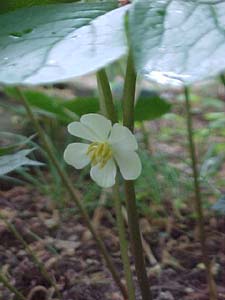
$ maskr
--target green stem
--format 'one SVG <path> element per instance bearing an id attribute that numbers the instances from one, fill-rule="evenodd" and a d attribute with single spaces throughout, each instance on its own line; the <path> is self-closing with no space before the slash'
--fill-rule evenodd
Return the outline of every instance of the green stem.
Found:
<path id="1" fill-rule="evenodd" d="M 129 54 L 127 64 L 126 74 L 125 79 L 123 97 L 123 120 L 124 126 L 128 127 L 133 133 L 134 125 L 134 112 L 135 100 L 136 80 L 136 73 L 134 68 L 133 61 L 131 54 Z"/>
<path id="2" fill-rule="evenodd" d="M 149 136 L 150 135 L 149 130 L 146 129 L 144 121 L 142 122 L 141 123 L 141 129 L 143 137 L 143 140 L 146 150 L 149 151 L 150 154 L 152 154 L 151 143 L 150 145 Z"/>
<path id="3" fill-rule="evenodd" d="M 210 300 L 217 300 L 217 294 L 216 287 L 212 273 L 210 260 L 207 252 L 206 241 L 206 237 L 204 227 L 204 216 L 203 212 L 201 194 L 200 190 L 199 177 L 197 165 L 197 161 L 195 145 L 193 137 L 193 130 L 191 110 L 189 88 L 185 86 L 185 101 L 186 105 L 187 123 L 188 136 L 189 146 L 189 150 L 191 158 L 192 165 L 192 169 L 194 181 L 195 199 L 194 198 L 195 204 L 195 208 L 197 215 L 197 219 L 199 230 L 199 235 L 203 259 L 206 269 L 208 284 Z"/>
<path id="4" fill-rule="evenodd" d="M 113 101 L 113 97 L 111 91 L 111 90 L 107 76 L 106 71 L 103 69 L 102 69 L 97 72 L 97 78 L 98 86 L 100 97 L 100 104 L 103 112 L 112 122 L 113 123 L 117 122 L 117 116 Z"/>
<path id="5" fill-rule="evenodd" d="M 225 75 L 223 74 L 221 74 L 220 77 L 220 79 L 222 83 L 224 86 L 225 88 Z"/>
<path id="6" fill-rule="evenodd" d="M 101 76 L 98 74 L 102 71 L 100 71 L 96 73 L 97 82 L 99 98 L 100 108 L 101 113 L 108 118 L 109 118 L 109 115 L 106 108 L 105 99 L 103 91 L 104 88 L 101 81 Z M 111 90 L 110 91 L 111 93 Z"/>
<path id="7" fill-rule="evenodd" d="M 126 201 L 128 216 L 128 222 L 130 234 L 132 245 L 133 254 L 134 258 L 136 271 L 142 297 L 143 300 L 151 300 L 152 298 L 150 288 L 146 271 L 145 262 L 140 232 L 138 216 L 136 204 L 136 198 L 134 185 L 134 181 L 125 181 L 125 185 Z M 133 132 L 134 124 L 134 111 L 135 99 L 136 77 L 136 73 L 134 68 L 133 61 L 131 54 L 129 54 L 128 58 L 124 89 L 123 104 L 123 124 L 127 127 Z"/>
<path id="8" fill-rule="evenodd" d="M 51 278 L 48 273 L 43 264 L 37 257 L 23 238 L 21 234 L 18 231 L 13 224 L 9 223 L 4 216 L 0 213 L 0 217 L 12 233 L 21 243 L 25 249 L 28 254 L 29 255 L 30 255 L 33 261 L 39 269 L 44 278 L 51 284 L 54 288 L 58 298 L 61 299 L 61 296 L 59 291 L 58 288 L 55 283 Z"/>
<path id="9" fill-rule="evenodd" d="M 131 300 L 135 300 L 135 290 L 132 275 L 128 253 L 128 243 L 127 241 L 125 229 L 123 216 L 122 214 L 121 201 L 120 197 L 118 181 L 118 177 L 117 176 L 116 181 L 116 182 L 113 188 L 114 204 L 116 215 L 118 232 L 119 232 L 120 247 L 124 270 L 126 281 L 128 292 L 128 299 Z"/>
<path id="10" fill-rule="evenodd" d="M 14 294 L 15 294 L 18 299 L 22 300 L 26 300 L 26 299 L 16 288 L 12 286 L 6 277 L 0 272 L 0 283 L 1 281 L 3 285 L 10 291 Z"/>
<path id="11" fill-rule="evenodd" d="M 116 178 L 116 182 L 113 188 L 113 194 L 115 210 L 116 213 L 117 227 L 119 235 L 120 245 L 121 256 L 123 264 L 126 282 L 128 293 L 128 300 L 135 300 L 135 291 L 134 286 L 128 253 L 128 243 L 126 237 L 126 233 L 124 221 L 122 213 L 121 205 L 121 201 L 119 192 L 118 175 Z M 110 87 L 107 76 L 105 70 L 100 70 L 97 74 L 98 90 L 99 88 L 100 105 L 102 109 L 103 114 L 107 117 L 114 123 L 117 121 L 116 111 L 113 103 L 113 99 Z"/>
<path id="12" fill-rule="evenodd" d="M 124 286 L 121 282 L 119 275 L 116 270 L 105 246 L 102 240 L 99 236 L 95 230 L 94 226 L 92 224 L 88 214 L 82 204 L 78 194 L 74 188 L 72 183 L 70 179 L 66 173 L 61 167 L 55 155 L 47 138 L 46 137 L 44 132 L 39 123 L 35 117 L 31 108 L 20 88 L 17 87 L 17 91 L 21 101 L 26 109 L 27 113 L 35 128 L 37 132 L 45 150 L 50 160 L 55 167 L 65 187 L 71 196 L 72 200 L 74 201 L 78 208 L 88 228 L 92 234 L 95 241 L 105 260 L 107 266 L 111 273 L 114 280 L 120 289 L 122 294 L 123 294 L 124 298 L 127 298 L 127 292 Z"/>

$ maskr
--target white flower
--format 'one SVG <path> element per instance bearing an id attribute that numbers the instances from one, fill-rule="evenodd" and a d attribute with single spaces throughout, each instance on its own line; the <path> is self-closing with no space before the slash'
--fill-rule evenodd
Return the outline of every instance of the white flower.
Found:
<path id="1" fill-rule="evenodd" d="M 134 180 L 141 174 L 141 163 L 139 157 L 135 151 L 137 150 L 138 146 L 135 137 L 128 128 L 117 123 L 112 126 L 112 122 L 103 116 L 98 114 L 86 114 L 81 117 L 80 122 L 73 122 L 69 124 L 68 129 L 69 133 L 77 137 L 79 137 L 91 142 L 92 143 L 73 143 L 68 145 L 64 153 L 64 158 L 67 163 L 78 169 L 80 169 L 91 163 L 91 167 L 90 176 L 100 187 L 112 187 L 115 183 L 115 179 L 117 168 L 117 164 L 124 179 L 129 180 Z"/>

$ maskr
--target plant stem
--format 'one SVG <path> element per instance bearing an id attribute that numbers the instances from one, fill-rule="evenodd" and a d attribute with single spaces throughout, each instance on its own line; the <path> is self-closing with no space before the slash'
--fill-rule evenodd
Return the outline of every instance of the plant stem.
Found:
<path id="1" fill-rule="evenodd" d="M 27 113 L 33 124 L 37 132 L 45 150 L 50 160 L 55 167 L 65 187 L 71 196 L 72 199 L 76 204 L 88 228 L 92 234 L 95 241 L 105 260 L 107 266 L 110 271 L 115 282 L 120 289 L 122 294 L 125 299 L 127 298 L 127 292 L 123 284 L 121 283 L 119 275 L 116 270 L 104 244 L 102 240 L 99 236 L 95 230 L 94 226 L 92 224 L 88 214 L 83 206 L 81 202 L 80 197 L 74 188 L 72 183 L 70 179 L 66 173 L 61 167 L 55 155 L 47 138 L 46 137 L 44 132 L 39 123 L 35 117 L 32 110 L 29 105 L 24 95 L 19 87 L 17 87 L 17 91 L 21 101 L 26 109 Z"/>
<path id="2" fill-rule="evenodd" d="M 115 210 L 116 213 L 117 227 L 119 235 L 120 247 L 121 255 L 125 276 L 128 293 L 128 300 L 135 300 L 135 292 L 133 280 L 132 275 L 128 253 L 128 243 L 126 237 L 126 233 L 125 226 L 122 214 L 121 205 L 121 201 L 119 192 L 118 175 L 116 178 L 116 182 L 113 188 L 113 194 Z M 107 117 L 114 123 L 117 121 L 117 117 L 115 109 L 113 102 L 113 98 L 108 80 L 107 75 L 104 69 L 97 72 L 97 78 L 100 100 L 100 105 L 102 109 L 103 114 Z"/>
<path id="3" fill-rule="evenodd" d="M 123 125 L 127 127 L 133 132 L 134 126 L 134 112 L 135 100 L 136 80 L 136 73 L 134 68 L 133 61 L 131 54 L 129 54 L 128 57 L 126 73 L 124 86 L 123 97 Z"/>
<path id="4" fill-rule="evenodd" d="M 149 130 L 146 129 L 144 121 L 142 122 L 141 123 L 141 129 L 143 137 L 143 140 L 146 150 L 149 151 L 150 154 L 152 154 L 151 143 L 150 145 L 149 136 Z"/>
<path id="5" fill-rule="evenodd" d="M 125 181 L 126 204 L 127 208 L 128 216 L 128 222 L 131 240 L 133 253 L 135 264 L 136 272 L 143 300 L 151 300 L 152 298 L 146 270 L 142 244 L 139 225 L 137 209 L 136 204 L 136 198 L 134 185 L 134 181 Z M 129 54 L 128 58 L 124 89 L 123 104 L 123 124 L 127 127 L 133 132 L 134 124 L 134 111 L 135 99 L 136 77 L 136 73 L 134 68 L 133 61 L 131 54 Z"/>
<path id="6" fill-rule="evenodd" d="M 118 232 L 119 232 L 120 247 L 121 255 L 123 263 L 124 270 L 126 281 L 128 292 L 128 299 L 131 300 L 135 300 L 135 291 L 130 264 L 130 262 L 128 254 L 128 244 L 125 230 L 124 221 L 121 208 L 121 201 L 120 197 L 118 181 L 118 177 L 116 177 L 116 182 L 113 188 L 113 192 L 114 204 L 116 215 Z"/>
<path id="7" fill-rule="evenodd" d="M 225 75 L 223 74 L 221 74 L 220 77 L 220 79 L 222 83 L 224 86 L 225 88 Z"/>
<path id="8" fill-rule="evenodd" d="M 108 114 L 105 103 L 105 100 L 103 90 L 101 79 L 99 75 L 100 70 L 99 72 L 96 73 L 97 82 L 98 90 L 99 98 L 100 110 L 102 114 L 108 118 L 109 117 Z"/>
<path id="9" fill-rule="evenodd" d="M 103 69 L 102 69 L 97 72 L 97 76 L 98 88 L 100 96 L 100 105 L 104 114 L 109 118 L 112 122 L 113 123 L 117 122 L 117 116 L 113 101 L 113 97 L 111 91 L 111 90 L 107 76 L 106 71 Z"/>
<path id="10" fill-rule="evenodd" d="M 22 300 L 26 300 L 26 299 L 16 288 L 12 286 L 8 279 L 0 272 L 0 283 L 1 281 L 3 285 L 14 294 L 15 294 L 18 299 Z"/>
<path id="11" fill-rule="evenodd" d="M 21 243 L 25 249 L 26 251 L 31 257 L 33 261 L 39 269 L 44 278 L 54 287 L 56 293 L 58 298 L 61 299 L 61 296 L 57 286 L 48 273 L 43 264 L 37 257 L 23 238 L 14 225 L 7 221 L 5 217 L 0 213 L 0 217 L 6 225 L 8 228 Z"/>
<path id="12" fill-rule="evenodd" d="M 189 143 L 189 150 L 191 158 L 192 165 L 192 169 L 194 181 L 195 199 L 195 208 L 197 216 L 197 220 L 199 229 L 199 235 L 203 259 L 206 269 L 208 284 L 210 300 L 217 300 L 217 295 L 216 286 L 214 280 L 211 269 L 211 265 L 207 250 L 206 241 L 206 236 L 204 228 L 204 218 L 202 205 L 201 194 L 200 190 L 199 177 L 197 165 L 197 159 L 195 145 L 193 137 L 193 130 L 191 110 L 190 97 L 189 92 L 189 88 L 185 86 L 185 97 L 187 120 L 188 139 Z"/>

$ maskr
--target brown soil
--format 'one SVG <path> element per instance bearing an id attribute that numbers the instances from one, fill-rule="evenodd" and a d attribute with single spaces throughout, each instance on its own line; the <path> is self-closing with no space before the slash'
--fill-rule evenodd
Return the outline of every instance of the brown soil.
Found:
<path id="1" fill-rule="evenodd" d="M 24 187 L 15 187 L 7 191 L 0 192 L 0 211 L 11 221 L 46 267 L 49 273 L 55 280 L 61 292 L 63 300 L 122 300 L 121 295 L 104 264 L 92 238 L 80 219 L 74 212 L 73 207 L 70 207 L 70 213 L 63 211 L 59 211 L 53 207 L 51 201 L 34 190 Z M 149 220 L 143 218 L 140 222 L 144 238 L 144 246 L 149 280 L 155 300 L 208 300 L 207 288 L 195 220 L 185 216 L 185 211 L 176 216 L 172 213 L 168 218 Z M 58 299 L 51 287 L 32 262 L 21 244 L 7 228 L 4 223 L 0 221 L 0 263 L 2 270 L 16 288 L 29 300 Z M 213 264 L 213 270 L 218 289 L 218 300 L 225 299 L 225 218 L 209 216 L 206 219 L 206 229 L 208 236 L 208 251 Z M 122 268 L 119 251 L 118 237 L 116 231 L 113 212 L 101 208 L 96 210 L 93 219 L 122 278 Z M 7 300 L 14 299 L 12 294 L 0 284 L 0 300 Z"/>

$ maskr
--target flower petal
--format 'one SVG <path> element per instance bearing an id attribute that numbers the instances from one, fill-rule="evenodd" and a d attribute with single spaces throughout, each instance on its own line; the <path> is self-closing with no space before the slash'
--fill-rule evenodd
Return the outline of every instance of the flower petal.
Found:
<path id="1" fill-rule="evenodd" d="M 122 175 L 125 180 L 134 180 L 139 177 L 139 176 L 141 173 L 142 167 L 140 159 L 137 153 L 133 151 L 121 150 L 114 153 L 114 156 L 119 167 L 120 171 Z"/>
<path id="2" fill-rule="evenodd" d="M 98 138 L 97 142 L 98 141 L 106 141 L 108 138 L 110 131 L 112 127 L 111 121 L 99 114 L 90 113 L 90 114 L 83 115 L 80 120 L 80 122 L 92 131 Z"/>
<path id="3" fill-rule="evenodd" d="M 124 149 L 131 150 L 137 150 L 138 147 L 136 139 L 134 135 L 128 128 L 117 123 L 115 124 L 114 124 L 110 134 L 109 141 L 113 148 L 114 146 L 117 147 Z"/>
<path id="4" fill-rule="evenodd" d="M 86 155 L 89 146 L 88 144 L 80 143 L 72 143 L 67 146 L 64 152 L 64 159 L 67 163 L 71 165 L 77 169 L 80 169 L 86 166 L 90 161 L 90 159 L 88 155 Z"/>
<path id="5" fill-rule="evenodd" d="M 68 125 L 68 129 L 69 133 L 77 137 L 79 137 L 87 140 L 90 141 L 94 142 L 98 140 L 98 136 L 89 128 L 83 124 L 79 122 L 73 122 Z"/>
<path id="6" fill-rule="evenodd" d="M 100 186 L 106 188 L 113 186 L 115 184 L 116 168 L 115 162 L 111 159 L 110 159 L 103 168 L 99 168 L 98 165 L 92 167 L 90 173 L 91 178 Z"/>

